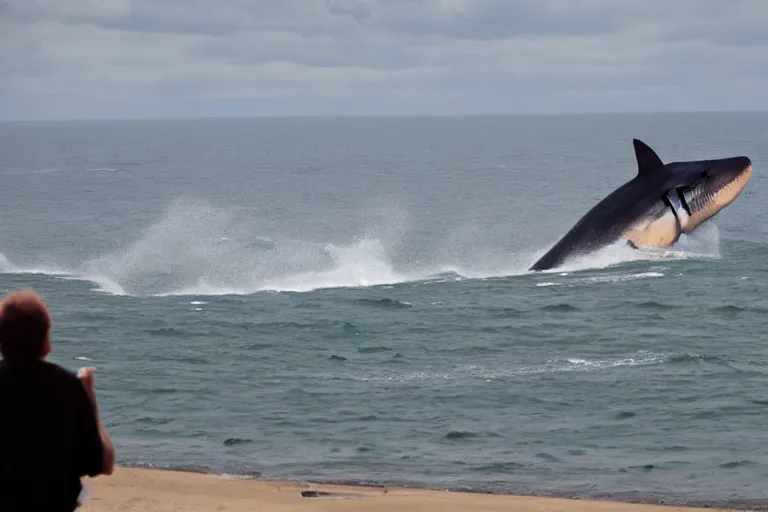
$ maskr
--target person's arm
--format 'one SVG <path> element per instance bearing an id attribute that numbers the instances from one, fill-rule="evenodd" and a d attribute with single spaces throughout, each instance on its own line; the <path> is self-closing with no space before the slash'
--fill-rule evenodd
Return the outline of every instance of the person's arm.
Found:
<path id="1" fill-rule="evenodd" d="M 83 385 L 90 403 L 90 408 L 92 411 L 92 421 L 95 420 L 98 436 L 100 440 L 101 450 L 101 462 L 99 471 L 95 471 L 89 468 L 86 472 L 91 476 L 95 476 L 99 474 L 111 475 L 114 471 L 115 455 L 115 449 L 111 438 L 104 427 L 99 417 L 98 408 L 94 385 L 94 380 L 93 373 L 95 369 L 91 367 L 87 368 L 82 368 L 78 371 L 78 375 Z"/>

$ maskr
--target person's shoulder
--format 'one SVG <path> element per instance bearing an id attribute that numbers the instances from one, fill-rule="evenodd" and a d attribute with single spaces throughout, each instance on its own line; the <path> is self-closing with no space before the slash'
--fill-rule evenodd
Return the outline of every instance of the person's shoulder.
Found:
<path id="1" fill-rule="evenodd" d="M 76 374 L 76 373 L 58 364 L 48 361 L 41 361 L 41 369 L 53 377 L 72 384 L 79 383 L 79 379 Z"/>
<path id="2" fill-rule="evenodd" d="M 79 387 L 81 387 L 80 380 L 75 373 L 58 364 L 43 360 L 14 363 L 9 363 L 5 361 L 0 361 L 0 381 L 6 384 L 19 380 L 27 382 L 32 381 L 45 382 L 64 392 L 72 392 Z"/>

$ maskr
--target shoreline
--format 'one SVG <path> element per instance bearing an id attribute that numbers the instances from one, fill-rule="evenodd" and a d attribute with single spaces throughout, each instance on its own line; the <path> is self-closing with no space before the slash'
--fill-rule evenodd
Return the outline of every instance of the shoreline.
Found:
<path id="1" fill-rule="evenodd" d="M 183 470 L 117 466 L 113 475 L 84 480 L 89 498 L 81 511 L 105 512 L 141 510 L 146 512 L 219 510 L 237 512 L 265 508 L 277 512 L 301 512 L 335 510 L 354 510 L 362 512 L 382 512 L 386 510 L 421 512 L 436 510 L 451 512 L 478 510 L 489 512 L 513 509 L 519 512 L 567 512 L 612 511 L 620 512 L 725 511 L 756 510 L 752 508 L 720 508 L 705 504 L 700 506 L 619 501 L 611 500 L 539 496 L 464 490 L 432 489 L 410 486 L 389 485 L 333 484 L 300 479 L 292 480 L 266 480 L 256 477 Z"/>

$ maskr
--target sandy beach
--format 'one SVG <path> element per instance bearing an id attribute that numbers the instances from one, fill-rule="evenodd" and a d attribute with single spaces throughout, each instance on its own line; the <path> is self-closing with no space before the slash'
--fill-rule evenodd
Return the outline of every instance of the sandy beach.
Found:
<path id="1" fill-rule="evenodd" d="M 526 512 L 656 512 L 716 510 L 666 506 L 500 495 L 391 488 L 379 488 L 321 485 L 298 482 L 271 482 L 237 479 L 193 473 L 149 469 L 117 468 L 114 474 L 108 477 L 101 476 L 89 481 L 91 496 L 90 500 L 82 510 L 90 512 L 171 512 L 204 512 L 216 511 L 239 512 L 267 511 L 282 512 L 314 512 L 337 511 L 378 512 L 392 511 L 403 512 L 464 512 L 468 511 L 487 512 L 507 511 Z M 302 496 L 302 492 L 315 495 L 311 497 Z"/>

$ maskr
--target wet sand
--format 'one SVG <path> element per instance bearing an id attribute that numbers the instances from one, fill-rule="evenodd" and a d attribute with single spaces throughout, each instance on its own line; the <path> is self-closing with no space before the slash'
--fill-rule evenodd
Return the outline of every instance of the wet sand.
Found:
<path id="1" fill-rule="evenodd" d="M 211 512 L 215 511 L 238 512 L 268 511 L 273 512 L 320 512 L 331 511 L 386 512 L 498 512 L 504 511 L 527 512 L 664 512 L 706 510 L 711 511 L 719 509 L 711 509 L 564 499 L 407 489 L 327 485 L 318 485 L 300 482 L 270 482 L 222 477 L 195 473 L 147 469 L 117 468 L 112 476 L 100 476 L 86 482 L 90 487 L 90 500 L 81 510 L 85 512 Z M 312 497 L 302 496 L 303 491 Z"/>

